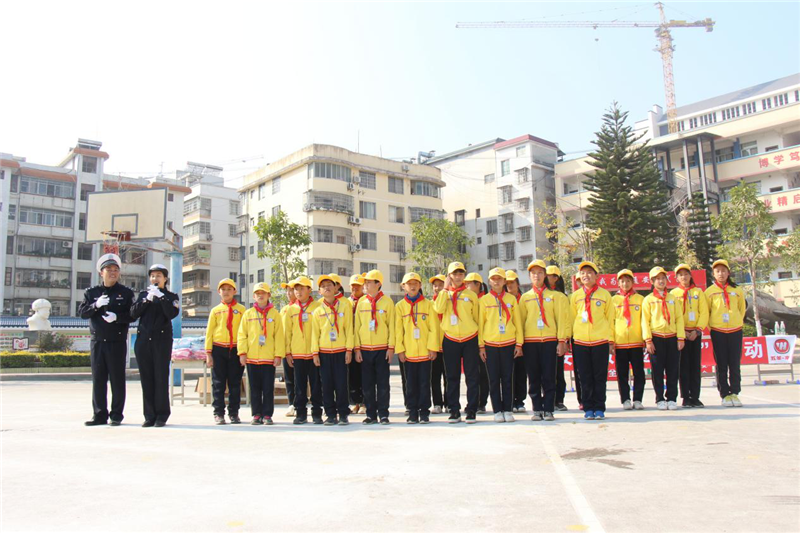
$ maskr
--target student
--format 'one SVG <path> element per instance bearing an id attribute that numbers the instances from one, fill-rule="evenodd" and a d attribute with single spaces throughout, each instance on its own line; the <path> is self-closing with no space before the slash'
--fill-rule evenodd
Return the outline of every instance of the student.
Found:
<path id="1" fill-rule="evenodd" d="M 367 426 L 379 422 L 384 425 L 389 424 L 390 380 L 390 366 L 394 351 L 396 335 L 395 331 L 394 302 L 382 293 L 383 275 L 379 270 L 371 270 L 365 276 L 366 295 L 359 301 L 354 319 L 356 360 L 362 363 L 362 380 L 367 416 L 362 423 Z"/>
<path id="2" fill-rule="evenodd" d="M 286 413 L 287 417 L 293 418 L 295 414 L 294 400 L 295 396 L 294 373 L 294 369 L 289 359 L 285 356 L 282 360 L 282 364 L 284 375 L 284 381 L 289 404 L 289 408 Z M 295 280 L 291 280 L 287 283 L 281 283 L 281 288 L 285 290 L 288 301 L 288 303 L 281 308 L 280 313 L 282 326 L 286 315 L 291 305 L 297 301 L 294 289 L 295 284 Z"/>
<path id="3" fill-rule="evenodd" d="M 225 398 L 226 386 L 228 390 L 228 413 L 231 424 L 240 424 L 239 412 L 241 397 L 241 384 L 244 371 L 244 364 L 238 357 L 237 345 L 238 331 L 245 307 L 235 300 L 236 286 L 234 280 L 227 278 L 218 282 L 218 292 L 222 302 L 211 310 L 207 324 L 205 346 L 207 354 L 206 365 L 211 368 L 214 417 L 216 425 L 224 425 Z"/>
<path id="4" fill-rule="evenodd" d="M 515 422 L 512 411 L 513 405 L 513 382 L 514 360 L 522 357 L 523 331 L 520 305 L 515 296 L 505 292 L 506 272 L 501 268 L 494 268 L 489 272 L 490 292 L 479 299 L 478 337 L 479 353 L 482 361 L 481 365 L 486 367 L 490 385 L 490 393 L 495 423 Z"/>
<path id="5" fill-rule="evenodd" d="M 169 378 L 173 339 L 172 321 L 180 312 L 180 300 L 176 294 L 167 290 L 169 274 L 168 269 L 163 264 L 153 264 L 148 271 L 151 284 L 146 291 L 141 292 L 131 308 L 131 319 L 139 321 L 134 349 L 142 388 L 145 420 L 141 427 L 163 427 L 171 413 L 169 397 Z"/>
<path id="6" fill-rule="evenodd" d="M 422 284 L 420 276 L 412 272 L 405 275 L 401 283 L 406 296 L 395 305 L 395 332 L 396 336 L 395 347 L 398 358 L 405 363 L 409 415 L 407 420 L 409 424 L 428 424 L 431 404 L 431 361 L 436 359 L 440 346 L 438 327 L 438 319 L 431 302 L 425 298 L 421 291 Z"/>
<path id="7" fill-rule="evenodd" d="M 353 346 L 353 311 L 350 303 L 346 298 L 338 296 L 337 284 L 331 276 L 322 275 L 317 280 L 318 290 L 323 299 L 321 303 L 312 313 L 312 335 L 311 348 L 314 364 L 319 368 L 322 388 L 323 401 L 326 417 L 324 425 L 348 425 L 350 412 L 348 399 L 347 366 L 351 361 Z"/>
<path id="8" fill-rule="evenodd" d="M 436 358 L 432 360 L 431 367 L 431 387 L 433 408 L 432 414 L 441 414 L 444 412 L 446 393 L 446 377 L 444 369 L 444 359 L 441 347 L 444 335 L 441 325 L 442 314 L 437 314 L 437 319 L 439 342 L 439 349 Z M 435 303 L 444 287 L 445 281 L 445 276 L 441 275 L 437 275 L 430 278 L 428 278 L 433 290 L 432 302 Z"/>
<path id="9" fill-rule="evenodd" d="M 709 312 L 709 326 L 716 367 L 716 380 L 723 407 L 741 407 L 742 403 L 738 396 L 741 391 L 741 377 L 740 368 L 742 352 L 742 329 L 746 305 L 744 293 L 731 278 L 729 266 L 727 260 L 717 260 L 712 265 L 714 284 L 705 291 Z"/>
<path id="10" fill-rule="evenodd" d="M 570 309 L 573 319 L 573 359 L 580 378 L 584 417 L 588 420 L 603 420 L 605 416 L 609 351 L 614 347 L 614 332 L 615 312 L 610 293 L 597 285 L 598 269 L 592 261 L 584 261 L 577 266 L 582 287 L 572 293 L 570 297 Z"/>
<path id="11" fill-rule="evenodd" d="M 313 360 L 313 354 L 311 349 L 312 333 L 311 314 L 320 306 L 319 302 L 314 300 L 311 295 L 312 283 L 307 276 L 299 276 L 295 281 L 294 288 L 297 300 L 289 309 L 284 316 L 284 332 L 286 348 L 286 357 L 294 367 L 295 387 L 295 418 L 292 424 L 299 425 L 307 423 L 308 388 L 311 392 L 312 412 L 312 420 L 314 424 L 323 424 L 322 415 L 322 395 L 318 369 Z"/>
<path id="12" fill-rule="evenodd" d="M 490 388 L 486 364 L 479 364 L 480 379 L 479 388 L 479 405 L 477 413 L 482 414 L 486 413 L 486 406 L 488 401 Z M 488 292 L 485 284 L 479 273 L 469 273 L 465 278 L 465 285 L 476 294 L 479 300 Z"/>
<path id="13" fill-rule="evenodd" d="M 482 277 L 479 273 L 471 272 L 465 277 L 464 281 L 468 289 L 472 290 L 479 298 L 483 296 L 483 281 Z"/>
<path id="14" fill-rule="evenodd" d="M 353 357 L 348 366 L 348 387 L 350 396 L 349 401 L 352 406 L 351 411 L 353 414 L 366 413 L 366 409 L 364 405 L 362 382 L 362 372 L 361 363 Z M 355 314 L 359 300 L 363 297 L 364 274 L 355 274 L 350 277 L 350 288 L 351 292 L 349 300 L 353 309 L 353 318 L 355 321 Z"/>
<path id="15" fill-rule="evenodd" d="M 680 353 L 684 346 L 685 333 L 683 322 L 683 314 L 678 307 L 674 296 L 667 292 L 667 273 L 662 267 L 657 266 L 650 270 L 649 275 L 654 291 L 643 300 L 642 325 L 642 334 L 650 357 L 652 374 L 651 378 L 656 397 L 657 409 L 662 410 L 677 410 L 677 395 Z M 666 372 L 666 402 L 664 394 L 664 376 Z"/>
<path id="16" fill-rule="evenodd" d="M 557 356 L 556 379 L 556 388 L 555 411 L 567 411 L 568 409 L 564 403 L 566 391 L 566 380 L 564 367 L 565 355 Z M 546 272 L 546 284 L 548 289 L 563 293 L 566 297 L 565 283 L 558 266 L 554 265 L 548 265 Z M 578 396 L 579 404 L 580 402 L 580 387 L 577 381 L 577 372 L 575 372 L 576 380 L 576 389 Z M 570 351 L 569 340 L 567 342 L 567 351 Z"/>
<path id="17" fill-rule="evenodd" d="M 679 384 L 683 407 L 692 408 L 701 408 L 705 405 L 698 399 L 701 391 L 701 352 L 703 331 L 708 325 L 709 311 L 705 293 L 695 285 L 689 264 L 681 264 L 676 267 L 675 273 L 679 286 L 672 290 L 671 294 L 677 301 L 679 306 L 682 310 L 686 337 L 684 347 L 680 355 Z"/>
<path id="18" fill-rule="evenodd" d="M 280 314 L 274 307 L 270 300 L 271 290 L 267 283 L 259 282 L 253 287 L 254 306 L 244 312 L 238 335 L 237 346 L 240 362 L 246 363 L 250 390 L 250 399 L 252 418 L 251 425 L 273 425 L 275 372 L 285 355 L 285 347 L 284 330 Z"/>
<path id="19" fill-rule="evenodd" d="M 448 423 L 457 423 L 461 421 L 460 387 L 462 363 L 467 386 L 466 423 L 471 424 L 476 422 L 476 413 L 479 406 L 480 359 L 478 348 L 478 319 L 479 309 L 477 295 L 464 284 L 466 273 L 464 265 L 459 262 L 451 262 L 448 267 L 448 272 L 443 291 L 434 306 L 436 312 L 442 315 L 441 326 L 444 331 L 443 351 L 447 381 L 447 401 L 450 414 Z"/>
<path id="20" fill-rule="evenodd" d="M 528 393 L 527 376 L 525 365 L 524 357 L 518 357 L 514 359 L 513 386 L 513 407 L 512 412 L 517 413 L 526 413 L 525 400 Z M 506 291 L 517 299 L 518 303 L 522 296 L 521 286 L 516 272 L 512 270 L 506 270 Z"/>
<path id="21" fill-rule="evenodd" d="M 529 392 L 533 406 L 533 421 L 554 421 L 557 359 L 566 352 L 566 343 L 571 333 L 571 319 L 568 300 L 564 294 L 548 289 L 545 282 L 546 276 L 546 266 L 543 260 L 534 260 L 527 266 L 532 286 L 531 290 L 525 293 L 520 300 L 520 313 L 524 326 L 524 342 L 523 349 L 526 369 L 530 385 Z"/>
<path id="22" fill-rule="evenodd" d="M 634 279 L 632 271 L 628 269 L 623 269 L 617 273 L 617 286 L 621 290 L 611 298 L 615 309 L 615 321 L 614 325 L 615 341 L 614 355 L 620 399 L 624 410 L 640 410 L 644 408 L 642 403 L 645 381 L 642 327 L 642 309 L 644 298 L 634 290 Z M 629 382 L 629 374 L 632 369 L 634 379 L 633 404 L 631 398 Z"/>

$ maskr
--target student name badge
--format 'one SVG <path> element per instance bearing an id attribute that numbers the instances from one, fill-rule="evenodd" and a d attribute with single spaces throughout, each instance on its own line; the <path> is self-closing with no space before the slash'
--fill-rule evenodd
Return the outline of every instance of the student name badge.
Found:
<path id="1" fill-rule="evenodd" d="M 309 316 L 307 312 L 303 312 L 305 313 L 302 313 L 302 320 L 303 322 L 307 322 L 309 318 Z"/>
<path id="2" fill-rule="evenodd" d="M 376 321 L 374 320 L 370 320 L 369 325 L 369 330 L 374 332 L 375 330 L 376 332 Z"/>
<path id="3" fill-rule="evenodd" d="M 588 313 L 587 311 L 583 311 L 581 317 L 581 319 L 583 323 L 587 323 L 588 321 Z"/>
<path id="4" fill-rule="evenodd" d="M 266 342 L 266 338 L 264 335 L 260 335 L 259 338 L 259 344 L 260 346 L 264 346 Z"/>
<path id="5" fill-rule="evenodd" d="M 413 331 L 413 338 L 416 339 L 420 339 L 420 329 L 418 328 L 414 328 Z"/>
<path id="6" fill-rule="evenodd" d="M 452 326 L 456 326 L 458 323 L 458 317 L 455 315 L 451 315 L 450 320 L 450 322 Z"/>
<path id="7" fill-rule="evenodd" d="M 505 334 L 506 330 L 506 328 L 505 324 L 499 324 L 499 333 L 501 334 Z"/>
<path id="8" fill-rule="evenodd" d="M 336 331 L 331 330 L 329 335 L 330 339 L 332 342 L 337 340 L 337 335 Z"/>
<path id="9" fill-rule="evenodd" d="M 539 330 L 543 330 L 544 328 L 544 322 L 541 318 L 537 320 L 537 327 Z"/>
<path id="10" fill-rule="evenodd" d="M 722 321 L 725 323 L 729 323 L 730 319 L 730 317 L 729 313 L 724 313 L 722 316 Z"/>
<path id="11" fill-rule="evenodd" d="M 692 322 L 696 320 L 696 314 L 694 311 L 690 311 L 688 314 L 688 320 Z"/>

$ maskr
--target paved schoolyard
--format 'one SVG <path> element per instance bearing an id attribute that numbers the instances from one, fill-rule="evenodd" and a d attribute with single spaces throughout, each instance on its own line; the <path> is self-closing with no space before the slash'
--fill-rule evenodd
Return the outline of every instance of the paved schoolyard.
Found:
<path id="1" fill-rule="evenodd" d="M 211 409 L 192 402 L 174 407 L 169 427 L 142 429 L 140 383 L 130 380 L 123 427 L 83 427 L 90 414 L 89 381 L 5 381 L 0 384 L 2 416 L 2 531 L 252 531 L 263 530 L 368 531 L 372 530 L 499 531 L 800 531 L 800 385 L 745 386 L 741 397 L 747 406 L 740 409 L 720 408 L 710 380 L 704 380 L 702 397 L 708 408 L 662 412 L 655 411 L 649 382 L 643 412 L 622 412 L 618 407 L 615 385 L 610 386 L 608 419 L 602 423 L 581 420 L 574 393 L 566 395 L 570 412 L 559 414 L 556 423 L 534 423 L 520 415 L 515 424 L 494 424 L 486 414 L 474 426 L 446 424 L 444 416 L 434 416 L 430 426 L 407 426 L 402 415 L 398 376 L 393 377 L 391 426 L 361 427 L 359 415 L 349 427 L 292 426 L 279 406 L 274 427 L 212 426 Z"/>

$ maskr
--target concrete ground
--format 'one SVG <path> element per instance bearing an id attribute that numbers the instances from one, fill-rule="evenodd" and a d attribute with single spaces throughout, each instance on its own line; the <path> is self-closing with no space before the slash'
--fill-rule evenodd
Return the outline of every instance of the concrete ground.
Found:
<path id="1" fill-rule="evenodd" d="M 603 422 L 583 421 L 573 392 L 567 395 L 568 413 L 558 413 L 556 423 L 533 422 L 521 414 L 515 424 L 494 424 L 490 415 L 479 416 L 478 425 L 448 425 L 441 414 L 428 427 L 404 424 L 399 377 L 393 376 L 392 425 L 363 427 L 355 414 L 349 427 L 292 426 L 279 406 L 274 427 L 213 426 L 211 409 L 192 402 L 175 406 L 167 428 L 141 428 L 141 396 L 138 381 L 129 381 L 125 423 L 120 427 L 83 427 L 91 413 L 89 381 L 4 381 L 0 383 L 2 458 L 1 531 L 227 531 L 288 530 L 341 531 L 400 530 L 471 531 L 800 531 L 800 385 L 755 386 L 747 374 L 742 395 L 743 409 L 721 408 L 711 381 L 705 379 L 702 396 L 707 408 L 662 412 L 654 410 L 652 388 L 648 382 L 644 412 L 624 412 L 619 409 L 615 383 L 610 384 L 608 419 Z"/>

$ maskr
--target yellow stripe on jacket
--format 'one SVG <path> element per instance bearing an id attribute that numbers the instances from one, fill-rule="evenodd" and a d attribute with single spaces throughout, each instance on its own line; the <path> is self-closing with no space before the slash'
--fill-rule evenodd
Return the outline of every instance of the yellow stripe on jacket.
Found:
<path id="1" fill-rule="evenodd" d="M 525 342 L 566 341 L 571 337 L 572 325 L 568 298 L 561 292 L 547 289 L 543 291 L 545 324 L 540 312 L 538 294 L 532 289 L 521 296 L 520 303 L 520 313 L 524 324 L 523 331 Z M 542 328 L 539 328 L 539 319 L 542 319 Z"/>
<path id="2" fill-rule="evenodd" d="M 457 321 L 454 325 L 451 318 L 454 314 L 453 310 L 452 293 L 448 291 L 442 290 L 434 304 L 434 309 L 438 314 L 442 314 L 440 325 L 446 338 L 455 342 L 467 342 L 478 335 L 479 305 L 477 295 L 468 288 L 459 293 L 456 304 L 458 314 Z"/>
<path id="3" fill-rule="evenodd" d="M 270 309 L 265 318 L 254 308 L 250 308 L 243 315 L 238 335 L 237 348 L 239 356 L 246 355 L 248 364 L 267 364 L 272 365 L 275 358 L 283 358 L 285 354 L 284 326 L 279 312 L 274 308 Z M 265 336 L 265 341 L 262 346 L 260 340 L 261 336 Z M 263 332 L 266 325 L 266 334 Z"/>
<path id="4" fill-rule="evenodd" d="M 702 331 L 708 326 L 709 312 L 707 300 L 703 290 L 698 287 L 691 287 L 688 292 L 688 300 L 686 304 L 686 312 L 683 314 L 684 324 L 685 331 L 698 330 Z M 684 291 L 680 288 L 675 288 L 670 293 L 676 300 L 680 312 L 682 312 L 684 307 Z"/>
<path id="5" fill-rule="evenodd" d="M 336 299 L 333 310 L 323 302 L 312 312 L 312 333 L 311 348 L 312 354 L 340 352 L 344 350 L 352 352 L 354 345 L 353 322 L 352 306 L 346 298 Z"/>
<path id="6" fill-rule="evenodd" d="M 520 312 L 520 306 L 515 297 L 509 293 L 504 293 L 502 301 L 498 306 L 498 299 L 490 293 L 479 298 L 479 330 L 478 339 L 479 347 L 489 346 L 494 347 L 501 347 L 513 345 L 522 346 L 524 341 L 523 330 L 523 322 Z M 504 309 L 509 311 L 510 319 L 508 318 Z M 504 328 L 504 333 L 500 333 L 501 324 Z"/>
<path id="7" fill-rule="evenodd" d="M 643 300 L 642 325 L 642 330 L 643 338 L 647 341 L 652 340 L 653 336 L 667 338 L 677 336 L 679 340 L 685 339 L 685 334 L 682 310 L 678 308 L 678 301 L 672 295 L 667 294 L 666 299 L 669 315 L 668 321 L 663 312 L 662 300 L 651 293 Z"/>
<path id="8" fill-rule="evenodd" d="M 705 291 L 706 298 L 709 309 L 709 328 L 715 331 L 727 333 L 734 332 L 742 329 L 744 317 L 746 309 L 746 302 L 744 290 L 740 287 L 733 288 L 729 286 L 727 288 L 730 304 L 730 310 L 725 304 L 723 292 L 715 283 Z M 728 314 L 728 322 L 724 321 L 724 314 Z"/>
<path id="9" fill-rule="evenodd" d="M 205 340 L 205 348 L 207 352 L 211 351 L 213 346 L 218 346 L 228 348 L 236 346 L 238 331 L 242 316 L 246 310 L 242 304 L 238 303 L 233 307 L 233 312 L 232 335 L 228 330 L 227 323 L 229 308 L 226 304 L 221 303 L 212 309 L 209 315 L 206 331 Z"/>
<path id="10" fill-rule="evenodd" d="M 410 303 L 404 299 L 399 301 L 395 307 L 395 329 L 396 339 L 394 344 L 396 353 L 404 353 L 407 362 L 418 362 L 430 360 L 429 351 L 437 352 L 441 350 L 439 335 L 438 315 L 434 311 L 432 301 L 422 297 L 414 307 L 414 316 L 412 316 Z M 414 333 L 415 329 L 420 331 L 417 339 Z"/>
<path id="11" fill-rule="evenodd" d="M 384 295 L 376 302 L 376 326 L 374 331 L 370 331 L 370 323 L 372 319 L 372 305 L 366 295 L 359 299 L 354 318 L 354 336 L 355 349 L 364 350 L 377 350 L 394 349 L 396 336 L 395 329 L 395 304 L 389 296 Z"/>
<path id="12" fill-rule="evenodd" d="M 592 346 L 614 342 L 615 336 L 614 330 L 615 316 L 615 310 L 610 293 L 605 289 L 598 287 L 591 297 L 590 301 L 592 322 L 582 320 L 585 307 L 585 293 L 583 287 L 576 290 L 570 297 L 570 310 L 573 326 L 572 334 L 575 345 Z"/>
<path id="13" fill-rule="evenodd" d="M 284 326 L 284 334 L 286 349 L 285 353 L 295 358 L 308 360 L 313 358 L 313 354 L 311 350 L 312 328 L 311 315 L 316 309 L 320 305 L 319 301 L 313 301 L 306 310 L 307 320 L 303 322 L 303 329 L 301 330 L 299 323 L 301 312 L 299 302 L 289 306 L 283 320 Z"/>
<path id="14" fill-rule="evenodd" d="M 615 308 L 615 340 L 616 348 L 624 349 L 644 347 L 644 339 L 642 333 L 642 309 L 644 298 L 641 294 L 637 293 L 629 296 L 629 305 L 631 317 L 631 325 L 628 326 L 627 320 L 624 316 L 624 296 L 617 294 L 612 297 L 612 302 Z"/>

